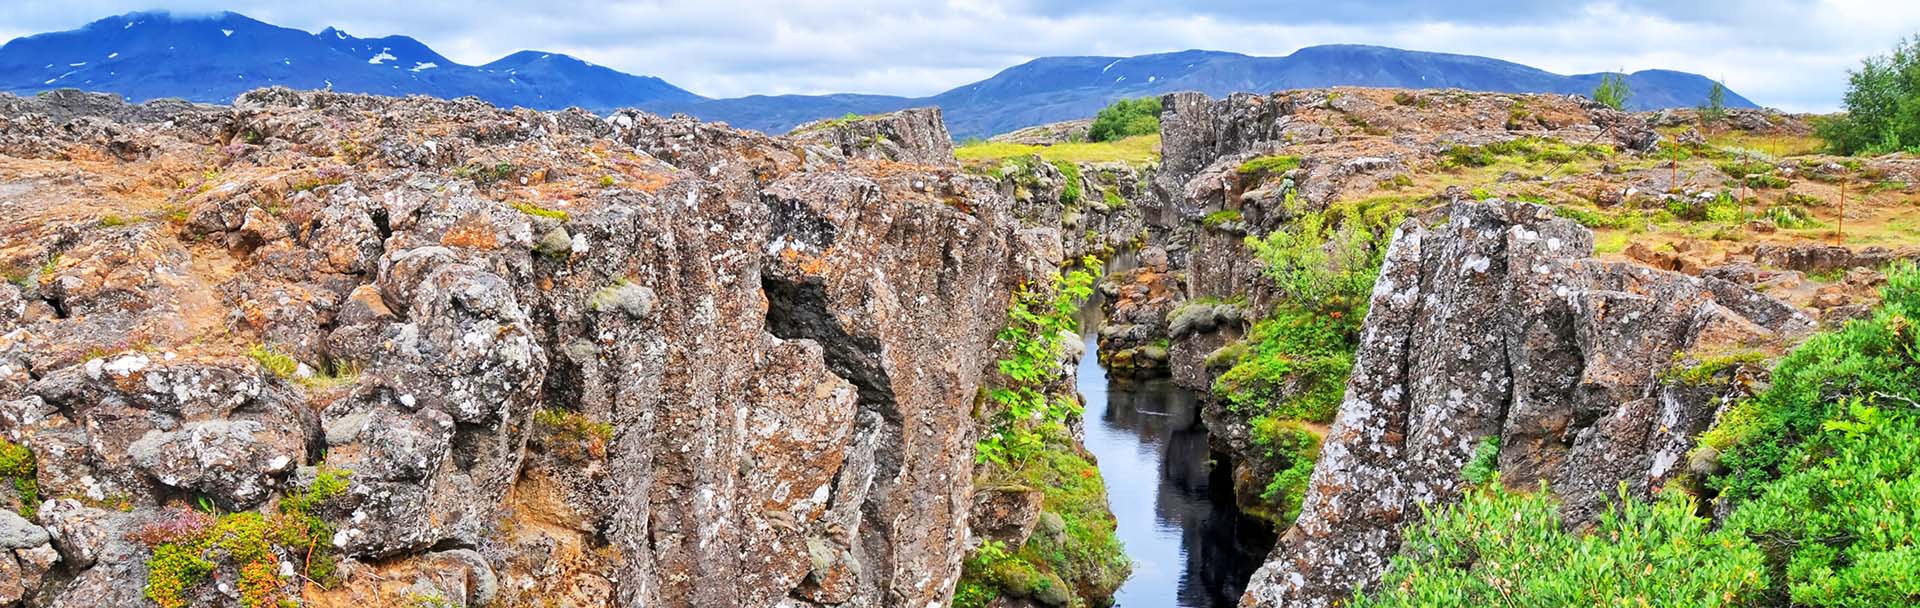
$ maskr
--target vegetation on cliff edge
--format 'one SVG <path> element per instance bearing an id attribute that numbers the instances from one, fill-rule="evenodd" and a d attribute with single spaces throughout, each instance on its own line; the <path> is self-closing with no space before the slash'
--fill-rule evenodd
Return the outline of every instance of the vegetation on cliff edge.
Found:
<path id="1" fill-rule="evenodd" d="M 1278 524 L 1286 525 L 1296 516 L 1321 445 L 1318 426 L 1331 421 L 1343 397 L 1373 285 L 1378 274 L 1388 239 L 1402 212 L 1398 206 L 1363 202 L 1337 206 L 1320 213 L 1304 214 L 1285 230 L 1247 239 L 1248 246 L 1262 262 L 1268 276 L 1286 296 L 1268 317 L 1254 324 L 1244 345 L 1232 347 L 1234 355 L 1210 359 L 1231 366 L 1217 378 L 1213 390 L 1229 409 L 1249 419 L 1251 441 L 1278 470 L 1261 493 Z"/>
<path id="2" fill-rule="evenodd" d="M 1402 551 L 1371 595 L 1356 598 L 1355 606 L 1506 605 L 1654 605 L 1858 608 L 1920 604 L 1920 521 L 1913 517 L 1920 508 L 1920 323 L 1920 272 L 1911 263 L 1893 266 L 1876 315 L 1809 339 L 1777 364 L 1766 390 L 1732 407 L 1702 439 L 1695 461 L 1718 461 L 1725 471 L 1705 481 L 1726 514 L 1717 530 L 1678 484 L 1670 485 L 1656 505 L 1645 505 L 1623 495 L 1595 532 L 1567 534 L 1546 490 L 1531 494 L 1510 492 L 1495 479 L 1468 492 L 1462 503 L 1428 513 L 1425 522 L 1410 529 Z"/>
<path id="3" fill-rule="evenodd" d="M 1072 386 L 1063 386 L 1062 355 L 1076 328 L 1078 307 L 1089 297 L 1101 266 L 1096 258 L 1082 260 L 1083 269 L 1055 275 L 1046 287 L 1021 286 L 1010 305 L 1008 322 L 997 337 L 1008 347 L 1007 356 L 996 364 L 1003 384 L 986 391 L 982 439 L 975 445 L 979 487 L 1029 490 L 1041 492 L 1041 524 L 1021 546 L 1009 548 L 999 543 L 984 543 L 969 555 L 955 593 L 954 606 L 969 608 L 984 606 L 998 596 L 1033 598 L 1052 605 L 1084 606 L 1105 600 L 1127 575 L 1130 565 L 1118 540 L 1100 472 L 1074 440 L 1065 425 L 1082 410 Z"/>

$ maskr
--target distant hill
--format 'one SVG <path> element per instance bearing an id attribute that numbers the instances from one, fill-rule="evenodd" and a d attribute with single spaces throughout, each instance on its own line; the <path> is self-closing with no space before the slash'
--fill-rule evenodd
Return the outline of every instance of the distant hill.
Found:
<path id="1" fill-rule="evenodd" d="M 96 21 L 79 29 L 19 38 L 0 47 L 0 90 L 24 93 L 67 87 L 118 93 L 136 101 L 170 96 L 205 102 L 227 102 L 243 91 L 273 85 L 389 95 L 422 94 L 443 97 L 475 96 L 497 105 L 556 108 L 574 105 L 599 109 L 700 98 L 654 77 L 634 76 L 558 54 L 523 51 L 482 66 L 461 66 L 405 35 L 363 40 L 331 27 L 316 34 L 274 26 L 232 12 L 196 18 L 161 13 L 135 13 Z"/>
<path id="2" fill-rule="evenodd" d="M 0 90 L 25 94 L 66 87 L 117 93 L 136 101 L 172 96 L 202 102 L 227 102 L 242 91 L 270 85 L 392 95 L 475 96 L 498 105 L 550 109 L 577 106 L 599 111 L 630 106 L 665 113 L 678 112 L 770 132 L 783 132 L 808 120 L 929 105 L 942 107 L 954 137 L 982 137 L 1033 125 L 1086 117 L 1116 99 L 1190 90 L 1216 95 L 1338 85 L 1588 94 L 1603 74 L 1561 75 L 1510 62 L 1482 57 L 1355 45 L 1310 46 L 1283 58 L 1197 50 L 1128 57 L 1045 57 L 1006 69 L 990 78 L 924 98 L 858 94 L 758 96 L 708 99 L 653 77 L 630 75 L 562 54 L 522 51 L 481 66 L 462 66 L 405 35 L 362 40 L 330 27 L 316 34 L 271 25 L 234 13 L 199 16 L 135 13 L 96 21 L 79 29 L 20 38 L 0 46 Z M 1691 73 L 1648 69 L 1627 75 L 1632 110 L 1703 105 L 1713 81 Z M 1729 91 L 1729 107 L 1755 107 L 1749 100 Z"/>

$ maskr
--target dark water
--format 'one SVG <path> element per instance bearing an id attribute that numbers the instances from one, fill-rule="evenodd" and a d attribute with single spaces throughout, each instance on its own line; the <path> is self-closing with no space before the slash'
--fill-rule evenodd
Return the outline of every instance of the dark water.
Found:
<path id="1" fill-rule="evenodd" d="M 1149 381 L 1109 380 L 1097 361 L 1095 339 L 1098 318 L 1082 320 L 1088 348 L 1079 365 L 1079 389 L 1086 399 L 1086 447 L 1097 457 L 1118 525 L 1118 534 L 1135 566 L 1132 575 L 1116 594 L 1116 605 L 1125 608 L 1207 608 L 1235 606 L 1247 582 L 1274 542 L 1274 532 L 1264 523 L 1240 514 L 1233 502 L 1228 466 L 1213 467 L 1207 432 L 1200 420 L 1198 396 L 1163 379 Z"/>

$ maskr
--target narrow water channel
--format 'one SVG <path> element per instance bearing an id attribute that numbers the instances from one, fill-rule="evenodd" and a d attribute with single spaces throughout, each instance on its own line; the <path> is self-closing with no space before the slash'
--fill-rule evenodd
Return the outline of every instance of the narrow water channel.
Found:
<path id="1" fill-rule="evenodd" d="M 1199 396 L 1164 379 L 1144 381 L 1110 379 L 1098 363 L 1096 341 L 1100 312 L 1097 294 L 1081 320 L 1087 346 L 1078 368 L 1078 388 L 1086 400 L 1085 445 L 1097 458 L 1117 522 L 1118 534 L 1135 566 L 1132 574 L 1115 596 L 1119 608 L 1211 608 L 1236 606 L 1248 580 L 1273 545 L 1275 534 L 1266 524 L 1240 513 L 1233 503 L 1228 466 L 1213 467 L 1207 432 L 1200 419 Z"/>

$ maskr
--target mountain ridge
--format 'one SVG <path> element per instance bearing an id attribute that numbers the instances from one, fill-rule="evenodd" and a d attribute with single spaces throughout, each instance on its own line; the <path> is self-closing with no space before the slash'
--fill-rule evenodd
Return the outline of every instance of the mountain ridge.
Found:
<path id="1" fill-rule="evenodd" d="M 1037 58 L 1005 69 L 988 78 L 925 97 L 849 93 L 708 98 L 655 77 L 629 74 L 561 53 L 522 50 L 481 65 L 461 65 L 408 35 L 358 38 L 332 26 L 315 33 L 272 25 L 231 11 L 202 15 L 147 11 L 104 18 L 73 30 L 25 36 L 0 45 L 0 91 L 28 94 L 70 87 L 121 94 L 134 102 L 173 96 L 200 102 L 227 102 L 245 90 L 271 85 L 391 95 L 474 96 L 496 105 L 549 109 L 579 106 L 599 112 L 627 106 L 662 113 L 681 113 L 775 134 L 816 119 L 932 105 L 942 107 L 954 137 L 982 137 L 1034 125 L 1086 117 L 1117 99 L 1191 90 L 1213 95 L 1331 86 L 1464 89 L 1485 91 L 1584 94 L 1592 90 L 1604 73 L 1564 75 L 1494 58 L 1353 44 L 1311 46 L 1279 58 L 1199 49 L 1133 56 L 1054 56 Z M 1700 75 L 1651 68 L 1624 75 L 1633 93 L 1627 108 L 1641 110 L 1701 105 L 1714 82 Z M 1729 90 L 1729 107 L 1755 107 L 1753 103 Z"/>

